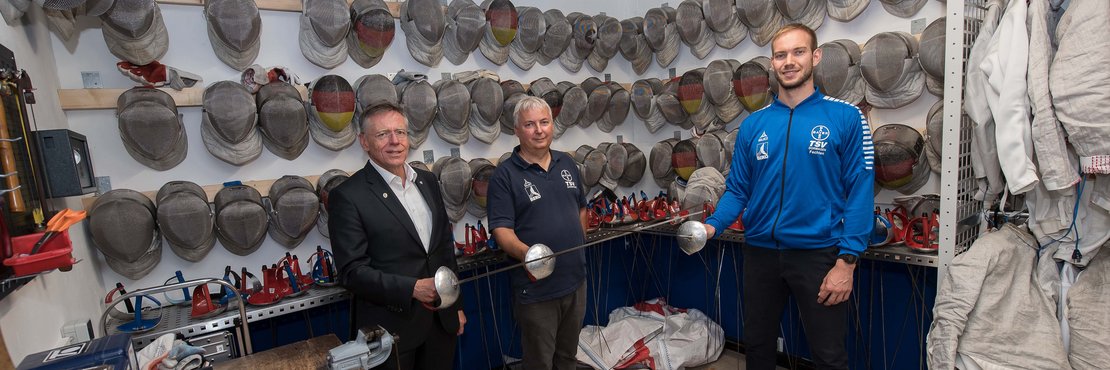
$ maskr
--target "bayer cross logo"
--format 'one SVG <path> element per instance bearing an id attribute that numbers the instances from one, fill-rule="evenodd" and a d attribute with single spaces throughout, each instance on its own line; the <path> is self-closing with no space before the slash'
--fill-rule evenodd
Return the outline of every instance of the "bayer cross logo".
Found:
<path id="1" fill-rule="evenodd" d="M 808 153 L 815 155 L 823 155 L 826 153 L 828 144 L 827 140 L 831 134 L 830 130 L 824 125 L 817 125 L 810 132 L 813 139 L 809 143 Z"/>
<path id="2" fill-rule="evenodd" d="M 575 183 L 571 174 L 568 170 L 564 169 L 561 172 L 561 176 L 564 180 L 566 185 L 566 188 L 571 189 L 575 189 L 577 188 Z"/>
<path id="3" fill-rule="evenodd" d="M 822 125 L 818 125 L 811 130 L 811 136 L 814 140 L 819 141 L 823 141 L 827 139 L 830 135 L 830 130 L 826 126 Z"/>

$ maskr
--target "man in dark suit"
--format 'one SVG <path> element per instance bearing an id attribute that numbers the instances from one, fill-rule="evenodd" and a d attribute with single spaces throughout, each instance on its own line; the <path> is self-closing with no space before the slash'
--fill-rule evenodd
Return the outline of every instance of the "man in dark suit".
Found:
<path id="1" fill-rule="evenodd" d="M 438 299 L 433 280 L 434 273 L 441 266 L 457 269 L 454 257 L 451 230 L 437 179 L 431 172 L 414 169 L 406 163 L 409 145 L 406 119 L 397 106 L 379 105 L 368 110 L 360 117 L 361 129 L 359 142 L 370 158 L 366 165 L 330 193 L 328 206 L 332 249 L 341 284 L 354 295 L 354 324 L 357 328 L 381 326 L 398 337 L 398 356 L 391 356 L 384 369 L 450 369 L 453 365 L 456 337 L 462 334 L 466 319 L 460 301 L 443 310 L 431 311 Z"/>

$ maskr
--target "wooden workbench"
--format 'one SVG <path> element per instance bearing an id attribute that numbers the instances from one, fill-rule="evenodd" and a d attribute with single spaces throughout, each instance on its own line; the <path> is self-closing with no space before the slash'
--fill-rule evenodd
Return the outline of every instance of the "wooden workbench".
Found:
<path id="1" fill-rule="evenodd" d="M 327 369 L 327 354 L 329 350 L 341 344 L 338 338 L 333 334 L 323 336 L 309 339 L 224 362 L 215 364 L 214 369 L 268 369 L 272 370 L 293 369 L 299 370 L 304 369 Z"/>

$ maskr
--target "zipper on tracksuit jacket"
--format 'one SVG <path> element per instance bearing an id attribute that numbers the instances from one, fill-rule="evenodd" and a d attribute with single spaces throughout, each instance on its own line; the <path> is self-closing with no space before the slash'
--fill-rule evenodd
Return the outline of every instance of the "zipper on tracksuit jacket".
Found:
<path id="1" fill-rule="evenodd" d="M 776 244 L 776 249 L 781 249 L 780 243 L 775 234 L 782 213 L 785 189 L 785 180 L 787 157 L 789 148 L 791 127 L 794 108 L 791 108 L 788 120 L 788 125 L 786 135 L 786 143 L 784 147 L 783 162 L 780 177 L 780 195 L 778 211 L 776 214 L 776 218 L 772 228 L 771 235 Z"/>

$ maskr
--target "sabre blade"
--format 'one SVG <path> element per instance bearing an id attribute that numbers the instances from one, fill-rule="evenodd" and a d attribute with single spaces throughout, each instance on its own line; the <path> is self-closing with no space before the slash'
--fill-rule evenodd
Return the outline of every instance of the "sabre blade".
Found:
<path id="1" fill-rule="evenodd" d="M 572 252 L 620 237 L 669 223 L 686 218 L 699 215 L 705 212 L 705 210 L 688 213 L 687 215 L 673 217 L 630 228 L 623 229 L 619 228 L 605 230 L 611 232 L 618 232 L 619 234 L 584 243 L 580 245 L 545 256 L 529 260 L 506 266 L 484 273 L 458 280 L 458 285 L 492 275 L 520 267 L 525 266 L 529 263 L 540 261 L 556 257 L 560 255 Z"/>

